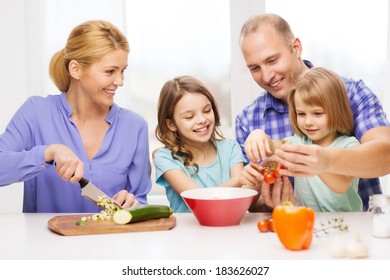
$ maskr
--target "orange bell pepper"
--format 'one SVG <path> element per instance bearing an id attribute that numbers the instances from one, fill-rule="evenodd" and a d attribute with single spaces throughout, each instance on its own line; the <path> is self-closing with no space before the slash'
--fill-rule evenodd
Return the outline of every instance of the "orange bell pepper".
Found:
<path id="1" fill-rule="evenodd" d="M 272 215 L 273 223 L 275 231 L 281 243 L 288 249 L 297 251 L 298 250 L 308 249 L 310 247 L 313 235 L 315 214 L 314 210 L 310 208 L 301 206 L 295 206 L 291 203 L 287 202 L 274 208 Z"/>

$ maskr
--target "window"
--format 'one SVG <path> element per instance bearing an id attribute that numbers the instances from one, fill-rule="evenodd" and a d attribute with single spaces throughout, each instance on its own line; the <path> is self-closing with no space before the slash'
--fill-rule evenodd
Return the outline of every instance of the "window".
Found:
<path id="1" fill-rule="evenodd" d="M 127 21 L 127 33 L 131 50 L 129 57 L 129 64 L 127 72 L 128 83 L 130 91 L 131 107 L 142 114 L 149 122 L 151 138 L 154 138 L 154 132 L 157 122 L 156 108 L 160 90 L 166 81 L 180 75 L 193 75 L 207 85 L 216 97 L 221 109 L 222 123 L 231 127 L 230 116 L 229 79 L 230 43 L 229 1 L 211 1 L 205 0 L 193 1 L 171 0 L 162 1 L 146 0 L 144 1 L 126 1 Z M 156 146 L 153 141 L 150 146 Z"/>
<path id="2" fill-rule="evenodd" d="M 350 0 L 339 1 L 335 0 L 318 1 L 302 0 L 289 1 L 283 0 L 266 0 L 266 11 L 276 13 L 285 18 L 290 24 L 295 36 L 301 39 L 303 46 L 303 58 L 312 61 L 314 65 L 328 67 L 341 75 L 355 79 L 362 79 L 381 99 L 388 116 L 390 116 L 390 106 L 386 91 L 390 88 L 389 81 L 385 78 L 389 68 L 387 58 L 387 53 L 390 49 L 387 45 L 388 41 L 389 27 L 388 20 L 390 11 L 388 0 L 373 1 L 363 0 L 358 1 Z M 380 178 L 383 191 L 390 195 L 390 175 Z"/>
<path id="3" fill-rule="evenodd" d="M 163 145 L 155 139 L 154 132 L 157 122 L 157 102 L 161 88 L 166 81 L 181 75 L 192 75 L 206 84 L 215 96 L 220 107 L 224 136 L 235 136 L 231 133 L 230 88 L 230 26 L 229 1 L 217 1 L 201 0 L 193 1 L 171 0 L 162 1 L 147 0 L 143 1 L 126 1 L 127 35 L 131 50 L 130 52 L 126 78 L 127 87 L 131 92 L 125 96 L 130 99 L 125 103 L 130 104 L 132 110 L 136 111 L 146 118 L 149 124 L 150 142 L 150 152 Z M 151 194 L 165 193 L 164 188 L 154 184 Z M 152 169 L 152 182 L 154 183 L 154 173 Z"/>
<path id="4" fill-rule="evenodd" d="M 303 58 L 312 61 L 314 65 L 327 67 L 342 75 L 355 79 L 362 79 L 379 97 L 383 99 L 386 80 L 385 78 L 386 65 L 387 37 L 388 0 L 373 1 L 335 0 L 318 1 L 302 0 L 288 1 L 282 0 L 267 0 L 266 5 L 266 10 L 280 15 L 286 19 L 290 24 L 295 36 L 301 39 L 303 46 Z"/>

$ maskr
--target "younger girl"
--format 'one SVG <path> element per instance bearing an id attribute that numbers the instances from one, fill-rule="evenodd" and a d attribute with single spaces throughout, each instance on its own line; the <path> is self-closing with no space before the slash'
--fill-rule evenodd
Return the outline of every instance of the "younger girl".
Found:
<path id="1" fill-rule="evenodd" d="M 164 148 L 157 149 L 154 154 L 154 163 L 156 171 L 156 182 L 166 188 L 166 195 L 174 212 L 190 212 L 185 203 L 180 196 L 181 192 L 190 189 L 204 187 L 240 187 L 239 176 L 245 161 L 240 148 L 235 139 L 224 139 L 219 129 L 220 123 L 220 117 L 216 101 L 206 86 L 196 79 L 190 76 L 180 76 L 166 82 L 161 91 L 158 104 L 158 123 L 155 133 L 158 140 L 164 144 Z"/>
<path id="2" fill-rule="evenodd" d="M 307 145 L 315 144 L 320 146 L 343 147 L 353 147 L 359 144 L 358 140 L 354 137 L 349 137 L 354 127 L 352 114 L 345 86 L 341 79 L 334 73 L 324 68 L 319 67 L 310 69 L 291 91 L 287 98 L 289 106 L 289 116 L 295 135 L 284 139 L 291 143 Z M 333 211 L 337 212 L 362 211 L 362 202 L 358 193 L 358 179 L 339 174 L 324 173 L 313 177 L 294 177 L 294 193 L 298 200 L 297 204 L 308 206 L 317 211 Z M 260 149 L 262 155 L 271 154 L 273 150 L 283 143 L 278 140 L 272 140 L 263 131 L 261 136 L 263 145 Z"/>

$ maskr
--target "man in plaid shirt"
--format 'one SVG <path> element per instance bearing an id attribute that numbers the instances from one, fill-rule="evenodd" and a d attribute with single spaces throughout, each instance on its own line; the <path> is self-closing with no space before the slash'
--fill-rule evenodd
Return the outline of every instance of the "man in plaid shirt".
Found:
<path id="1" fill-rule="evenodd" d="M 241 31 L 241 47 L 248 68 L 254 80 L 266 91 L 236 117 L 236 137 L 244 154 L 248 161 L 257 162 L 261 161 L 259 150 L 256 140 L 256 130 L 261 129 L 272 139 L 281 139 L 294 134 L 288 115 L 288 106 L 285 102 L 287 93 L 300 76 L 313 66 L 310 62 L 301 59 L 302 47 L 300 40 L 294 36 L 288 23 L 279 16 L 270 14 L 250 18 L 244 25 Z M 356 81 L 342 77 L 347 89 L 353 114 L 355 126 L 354 136 L 362 143 L 358 147 L 347 149 L 314 146 L 301 146 L 289 144 L 285 144 L 275 151 L 276 159 L 288 168 L 280 173 L 289 176 L 312 176 L 327 172 L 337 173 L 357 177 L 361 177 L 359 181 L 359 193 L 363 202 L 364 209 L 367 210 L 369 195 L 381 193 L 379 178 L 372 178 L 390 173 L 390 124 L 377 97 L 361 80 Z M 271 195 L 268 188 L 261 191 L 265 205 L 273 207 L 282 201 L 282 193 L 288 193 L 291 185 L 277 181 L 276 188 L 281 194 L 276 197 Z M 248 163 L 242 174 L 242 183 L 248 185 L 259 185 L 262 181 L 262 177 L 257 169 Z"/>

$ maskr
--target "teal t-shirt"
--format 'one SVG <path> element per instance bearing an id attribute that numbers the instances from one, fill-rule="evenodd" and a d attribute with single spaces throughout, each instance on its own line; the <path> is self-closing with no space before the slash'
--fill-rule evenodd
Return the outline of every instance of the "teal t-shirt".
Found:
<path id="1" fill-rule="evenodd" d="M 362 201 L 358 193 L 358 178 L 354 178 L 352 184 L 346 193 L 342 194 L 335 193 L 323 182 L 319 176 L 312 177 L 294 177 L 294 193 L 298 200 L 297 205 L 302 205 L 310 207 L 319 212 L 344 212 L 363 211 L 363 206 Z M 359 145 L 358 141 L 355 137 L 351 137 L 343 135 L 336 138 L 330 147 L 353 147 Z M 314 143 L 306 136 L 302 136 L 294 135 L 285 139 L 292 143 L 310 145 Z"/>
<path id="2" fill-rule="evenodd" d="M 196 175 L 192 176 L 196 170 L 194 166 L 187 167 L 180 161 L 173 158 L 169 149 L 165 148 L 161 148 L 156 152 L 154 160 L 156 175 L 156 183 L 166 188 L 166 195 L 170 203 L 170 207 L 177 213 L 182 212 L 190 212 L 190 211 L 182 198 L 168 183 L 163 177 L 163 174 L 169 170 L 178 169 L 182 170 L 190 177 L 202 188 L 214 187 L 223 183 L 230 179 L 230 168 L 239 163 L 245 163 L 245 159 L 237 142 L 235 139 L 223 139 L 215 142 L 217 153 L 216 160 L 209 165 L 203 166 L 199 166 L 199 170 Z"/>

